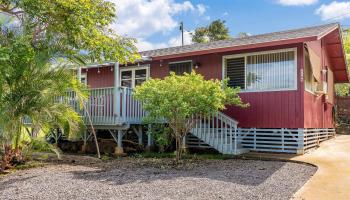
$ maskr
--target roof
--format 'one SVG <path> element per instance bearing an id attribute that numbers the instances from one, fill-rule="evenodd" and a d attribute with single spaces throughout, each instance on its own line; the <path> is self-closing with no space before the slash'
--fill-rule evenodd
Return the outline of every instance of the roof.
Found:
<path id="1" fill-rule="evenodd" d="M 172 55 L 189 53 L 196 52 L 212 50 L 217 49 L 223 49 L 227 48 L 258 44 L 280 41 L 285 41 L 289 40 L 307 38 L 316 40 L 322 37 L 331 31 L 339 27 L 339 23 L 332 23 L 323 25 L 283 31 L 257 35 L 240 38 L 235 38 L 205 43 L 197 43 L 189 45 L 174 47 L 152 50 L 140 52 L 141 56 L 158 57 L 162 57 Z"/>

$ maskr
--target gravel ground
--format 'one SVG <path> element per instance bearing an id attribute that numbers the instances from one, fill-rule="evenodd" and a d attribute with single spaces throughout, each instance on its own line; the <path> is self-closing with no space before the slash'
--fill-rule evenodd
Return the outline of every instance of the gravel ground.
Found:
<path id="1" fill-rule="evenodd" d="M 52 200 L 59 199 L 152 199 L 269 199 L 290 199 L 293 195 L 315 172 L 316 168 L 311 166 L 293 163 L 269 161 L 233 160 L 189 161 L 175 168 L 167 159 L 135 159 L 125 158 L 123 159 L 104 162 L 88 159 L 81 163 L 74 161 L 52 164 L 43 167 L 20 171 L 0 178 L 0 199 L 48 199 Z"/>

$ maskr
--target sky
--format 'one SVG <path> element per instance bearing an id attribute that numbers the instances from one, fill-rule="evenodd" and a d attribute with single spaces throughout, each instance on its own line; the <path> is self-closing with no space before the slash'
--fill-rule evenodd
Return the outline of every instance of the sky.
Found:
<path id="1" fill-rule="evenodd" d="M 115 31 L 122 36 L 136 38 L 138 42 L 136 45 L 140 51 L 181 45 L 181 33 L 179 29 L 179 23 L 183 20 L 185 32 L 184 34 L 185 44 L 191 44 L 191 34 L 197 27 L 206 26 L 212 21 L 218 19 L 225 20 L 230 31 L 230 35 L 234 37 L 241 32 L 245 32 L 253 35 L 272 32 L 336 22 L 340 22 L 343 26 L 348 28 L 350 24 L 350 1 L 316 0 L 109 0 L 116 4 L 117 14 L 117 18 L 112 26 Z"/>

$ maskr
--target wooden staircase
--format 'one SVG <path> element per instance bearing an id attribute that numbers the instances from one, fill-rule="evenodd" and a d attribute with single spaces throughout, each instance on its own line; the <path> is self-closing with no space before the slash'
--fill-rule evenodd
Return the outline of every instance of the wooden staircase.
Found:
<path id="1" fill-rule="evenodd" d="M 197 137 L 201 140 L 220 152 L 220 153 L 225 154 L 237 155 L 249 152 L 248 149 L 243 148 L 237 136 L 237 126 L 238 122 L 230 117 L 221 112 L 215 114 L 208 117 L 200 117 L 195 127 L 191 130 L 191 134 Z"/>

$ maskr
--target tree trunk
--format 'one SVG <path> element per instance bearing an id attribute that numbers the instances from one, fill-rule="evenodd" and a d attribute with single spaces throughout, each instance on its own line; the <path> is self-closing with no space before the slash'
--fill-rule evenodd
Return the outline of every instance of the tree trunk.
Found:
<path id="1" fill-rule="evenodd" d="M 182 157 L 182 137 L 180 136 L 176 136 L 176 163 L 178 164 Z"/>
<path id="2" fill-rule="evenodd" d="M 98 159 L 99 158 L 100 160 L 101 156 L 99 148 L 99 145 L 97 140 L 97 136 L 94 128 L 92 122 L 90 114 L 89 114 L 85 105 L 86 104 L 83 104 L 84 108 L 84 110 L 85 110 L 88 117 L 89 123 L 90 124 L 92 133 L 94 137 L 96 147 Z"/>

